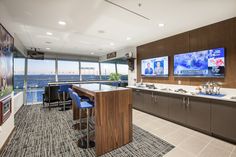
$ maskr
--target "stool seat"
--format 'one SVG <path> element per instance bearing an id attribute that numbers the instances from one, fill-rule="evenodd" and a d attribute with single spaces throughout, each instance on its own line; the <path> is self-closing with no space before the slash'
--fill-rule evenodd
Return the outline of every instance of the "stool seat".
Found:
<path id="1" fill-rule="evenodd" d="M 92 102 L 83 101 L 79 103 L 81 103 L 80 109 L 81 108 L 82 109 L 93 108 L 94 106 L 94 105 L 90 103 Z"/>

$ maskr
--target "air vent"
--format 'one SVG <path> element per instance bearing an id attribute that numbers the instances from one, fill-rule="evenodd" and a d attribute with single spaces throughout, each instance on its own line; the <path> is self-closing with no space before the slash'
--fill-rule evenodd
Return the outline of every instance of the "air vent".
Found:
<path id="1" fill-rule="evenodd" d="M 112 5 L 120 8 L 131 13 L 136 15 L 137 16 L 138 16 L 147 20 L 151 20 L 147 17 L 145 17 L 145 16 L 131 10 L 118 4 L 113 2 L 109 0 L 103 0 L 106 2 Z"/>

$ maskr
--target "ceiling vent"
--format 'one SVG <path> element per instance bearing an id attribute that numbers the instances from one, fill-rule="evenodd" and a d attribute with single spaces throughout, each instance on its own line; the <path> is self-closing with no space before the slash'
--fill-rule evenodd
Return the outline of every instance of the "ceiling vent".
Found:
<path id="1" fill-rule="evenodd" d="M 144 19 L 149 20 L 151 20 L 149 18 L 143 15 L 133 11 L 125 7 L 113 2 L 109 0 L 103 0 L 106 2 L 116 7 L 120 7 L 119 8 L 129 12 Z M 141 7 L 141 3 L 139 3 L 140 8 Z"/>

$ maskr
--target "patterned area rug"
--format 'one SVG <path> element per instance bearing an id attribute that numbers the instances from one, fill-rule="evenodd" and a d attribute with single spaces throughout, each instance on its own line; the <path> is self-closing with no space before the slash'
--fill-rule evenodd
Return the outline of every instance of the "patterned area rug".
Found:
<path id="1" fill-rule="evenodd" d="M 70 157 L 78 156 L 85 157 L 90 157 L 95 156 L 95 148 L 87 149 L 82 149 L 77 146 L 77 142 L 81 135 L 81 133 L 77 130 L 72 129 L 72 125 L 75 123 L 72 119 L 72 112 L 71 110 L 63 112 L 58 111 L 57 107 L 50 111 L 47 109 L 43 109 L 41 105 L 34 105 L 30 106 L 26 106 L 22 107 L 15 117 L 16 127 L 15 131 L 12 136 L 10 141 L 0 155 L 2 157 Z M 129 157 L 133 156 L 144 157 L 157 157 L 162 156 L 174 148 L 174 146 L 164 141 L 144 130 L 134 125 L 133 128 L 133 142 L 113 151 L 106 154 L 101 157 Z"/>

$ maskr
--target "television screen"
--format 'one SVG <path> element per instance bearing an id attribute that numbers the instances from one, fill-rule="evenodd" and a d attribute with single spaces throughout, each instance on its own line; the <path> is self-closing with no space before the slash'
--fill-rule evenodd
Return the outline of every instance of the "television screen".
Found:
<path id="1" fill-rule="evenodd" d="M 206 50 L 194 52 L 182 54 L 178 54 L 174 56 L 174 75 L 177 76 L 201 77 L 224 77 L 225 65 L 225 53 L 224 48 L 218 48 L 214 49 Z"/>
<path id="2" fill-rule="evenodd" d="M 141 61 L 141 72 L 142 76 L 159 77 L 168 77 L 168 56 L 163 56 L 165 57 L 160 57 L 156 58 L 146 59 Z"/>
<path id="3" fill-rule="evenodd" d="M 13 58 L 12 51 L 13 53 L 14 40 L 12 36 L 8 33 L 4 27 L 0 24 L 0 99 L 1 99 L 10 94 L 13 90 L 13 79 L 12 81 L 13 75 Z"/>

